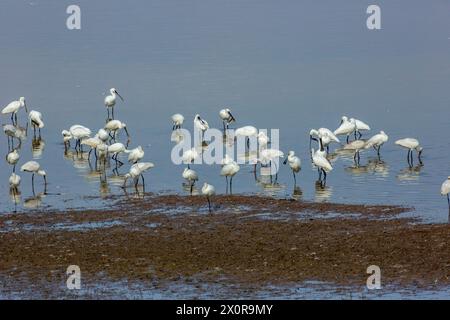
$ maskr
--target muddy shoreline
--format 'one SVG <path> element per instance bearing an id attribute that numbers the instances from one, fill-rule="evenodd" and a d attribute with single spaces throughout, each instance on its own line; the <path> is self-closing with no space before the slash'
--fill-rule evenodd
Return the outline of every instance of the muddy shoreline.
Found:
<path id="1" fill-rule="evenodd" d="M 450 285 L 450 228 L 448 224 L 419 224 L 414 220 L 397 216 L 411 209 L 394 206 L 371 206 L 305 202 L 248 196 L 218 196 L 213 199 L 214 213 L 208 214 L 205 198 L 198 196 L 189 197 L 172 195 L 149 196 L 144 199 L 111 200 L 111 208 L 102 210 L 68 211 L 53 211 L 0 215 L 0 273 L 18 281 L 19 290 L 22 278 L 38 283 L 44 281 L 65 284 L 67 266 L 75 264 L 80 266 L 84 279 L 91 281 L 107 279 L 157 283 L 168 281 L 180 281 L 191 282 L 193 278 L 212 283 L 226 281 L 249 286 L 256 289 L 266 285 L 283 285 L 313 280 L 329 282 L 342 285 L 364 285 L 368 276 L 365 269 L 370 265 L 380 265 L 383 284 L 423 287 Z"/>

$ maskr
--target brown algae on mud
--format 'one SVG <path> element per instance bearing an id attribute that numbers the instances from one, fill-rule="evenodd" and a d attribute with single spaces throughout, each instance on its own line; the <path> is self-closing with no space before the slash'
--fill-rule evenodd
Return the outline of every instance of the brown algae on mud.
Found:
<path id="1" fill-rule="evenodd" d="M 56 276 L 64 284 L 66 266 L 74 264 L 81 266 L 84 279 L 103 279 L 139 281 L 170 281 L 196 278 L 206 282 L 229 281 L 252 286 L 283 285 L 314 280 L 346 285 L 352 284 L 365 285 L 367 277 L 366 268 L 373 264 L 381 267 L 383 283 L 424 286 L 450 284 L 450 274 L 450 230 L 449 225 L 415 224 L 412 219 L 395 218 L 409 209 L 395 206 L 373 206 L 314 203 L 249 196 L 218 196 L 214 198 L 214 213 L 208 214 L 205 197 L 195 196 L 191 197 L 167 195 L 117 201 L 110 209 L 0 215 L 2 230 L 0 234 L 0 273 L 19 278 L 25 276 L 30 280 L 47 279 L 53 282 Z M 341 214 L 326 219 L 316 218 L 331 212 Z"/>

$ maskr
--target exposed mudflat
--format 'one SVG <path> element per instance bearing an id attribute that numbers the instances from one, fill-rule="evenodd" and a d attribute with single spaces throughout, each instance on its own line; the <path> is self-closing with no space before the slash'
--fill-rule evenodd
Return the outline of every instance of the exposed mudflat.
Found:
<path id="1" fill-rule="evenodd" d="M 14 213 L 0 216 L 0 275 L 7 280 L 1 290 L 3 296 L 35 283 L 41 297 L 51 296 L 52 289 L 65 290 L 66 268 L 73 264 L 80 266 L 84 283 L 108 281 L 127 281 L 160 285 L 174 281 L 188 285 L 203 283 L 219 284 L 225 282 L 248 287 L 254 290 L 268 286 L 284 286 L 312 281 L 326 282 L 346 286 L 351 285 L 364 286 L 368 275 L 365 270 L 372 264 L 381 267 L 383 285 L 426 287 L 450 285 L 450 227 L 446 224 L 420 224 L 411 219 L 399 218 L 399 214 L 410 209 L 393 206 L 373 206 L 314 203 L 249 196 L 217 196 L 213 198 L 213 213 L 209 215 L 205 197 L 159 196 L 146 195 L 145 199 L 112 200 L 110 209 L 57 212 Z"/>

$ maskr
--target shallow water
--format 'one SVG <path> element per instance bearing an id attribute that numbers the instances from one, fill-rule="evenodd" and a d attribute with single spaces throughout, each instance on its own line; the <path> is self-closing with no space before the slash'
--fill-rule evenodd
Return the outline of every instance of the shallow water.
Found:
<path id="1" fill-rule="evenodd" d="M 368 31 L 365 25 L 367 1 L 347 1 L 338 5 L 331 1 L 286 1 L 281 4 L 270 1 L 137 1 L 126 8 L 120 1 L 77 1 L 82 10 L 82 31 L 68 31 L 65 26 L 67 3 L 50 1 L 23 1 L 7 0 L 2 2 L 0 13 L 0 68 L 4 76 L 0 77 L 0 106 L 25 95 L 29 108 L 39 110 L 44 114 L 46 126 L 41 133 L 46 145 L 32 153 L 32 129 L 22 146 L 20 164 L 35 157 L 48 172 L 48 195 L 32 197 L 30 174 L 22 174 L 21 197 L 18 210 L 50 207 L 67 208 L 103 207 L 109 204 L 108 195 L 122 194 L 121 179 L 108 170 L 108 184 L 101 184 L 98 173 L 92 172 L 87 161 L 64 153 L 60 132 L 78 122 L 96 131 L 105 123 L 104 93 L 111 87 L 115 86 L 126 100 L 117 102 L 115 117 L 126 122 L 132 137 L 130 147 L 142 145 L 146 153 L 145 160 L 154 162 L 156 167 L 146 174 L 146 191 L 188 194 L 181 177 L 182 167 L 171 163 L 171 115 L 180 111 L 186 118 L 184 128 L 192 130 L 194 114 L 199 113 L 214 127 L 223 127 L 217 112 L 228 105 L 238 121 L 234 127 L 252 124 L 262 129 L 280 128 L 280 149 L 295 150 L 302 160 L 303 169 L 298 176 L 298 188 L 294 191 L 291 171 L 282 166 L 276 187 L 255 182 L 250 166 L 243 167 L 234 179 L 233 192 L 279 196 L 293 196 L 304 200 L 413 206 L 425 222 L 448 222 L 447 202 L 439 193 L 440 184 L 450 173 L 448 141 L 442 138 L 448 127 L 450 63 L 449 4 L 440 1 L 430 4 L 418 1 L 378 2 L 382 9 L 382 31 Z M 316 185 L 317 172 L 309 162 L 308 132 L 311 128 L 326 127 L 335 130 L 343 114 L 369 122 L 373 130 L 364 137 L 385 130 L 390 140 L 382 149 L 382 162 L 378 162 L 372 149 L 361 154 L 361 167 L 355 169 L 351 156 L 337 156 L 333 161 L 334 170 L 328 176 L 326 189 Z M 424 148 L 423 158 L 424 166 L 408 167 L 406 153 L 392 143 L 397 139 L 410 136 L 419 138 Z M 206 181 L 216 186 L 218 193 L 225 193 L 225 180 L 219 176 L 220 166 L 195 165 L 201 182 Z M 8 179 L 11 169 L 4 161 L 0 165 L 0 206 L 5 213 L 15 207 L 8 191 Z M 6 137 L 2 136 L 0 145 L 3 155 L 7 153 Z M 42 191 L 41 179 L 36 178 L 36 195 Z M 20 125 L 25 126 L 25 112 L 18 114 Z M 127 173 L 129 165 L 119 168 L 119 174 Z M 9 123 L 9 117 L 2 116 L 2 124 Z M 19 24 L 15 22 L 17 17 L 24 17 Z M 95 196 L 106 197 L 102 202 Z"/>

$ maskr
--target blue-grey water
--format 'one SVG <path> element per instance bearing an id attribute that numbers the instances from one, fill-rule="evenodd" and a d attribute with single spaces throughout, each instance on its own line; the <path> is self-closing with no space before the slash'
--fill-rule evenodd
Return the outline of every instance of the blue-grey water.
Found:
<path id="1" fill-rule="evenodd" d="M 34 155 L 48 172 L 49 195 L 25 203 L 25 209 L 36 205 L 79 208 L 102 205 L 98 200 L 88 201 L 84 196 L 121 194 L 121 178 L 101 188 L 97 175 L 91 174 L 87 162 L 65 157 L 60 132 L 79 122 L 95 131 L 104 125 L 106 114 L 102 99 L 110 87 L 116 87 L 125 98 L 125 103 L 117 102 L 115 117 L 127 123 L 132 137 L 130 147 L 143 145 L 146 153 L 145 159 L 154 162 L 156 166 L 147 176 L 147 191 L 183 193 L 181 173 L 183 167 L 172 165 L 170 158 L 171 115 L 180 111 L 186 118 L 184 127 L 192 131 L 194 114 L 199 113 L 214 127 L 223 127 L 217 112 L 228 105 L 237 119 L 236 127 L 250 124 L 263 129 L 280 128 L 280 149 L 297 151 L 303 162 L 303 169 L 297 178 L 303 199 L 351 203 L 396 204 L 416 207 L 416 214 L 426 221 L 448 222 L 447 201 L 439 195 L 440 184 L 450 173 L 450 157 L 447 139 L 450 67 L 450 34 L 449 3 L 442 1 L 427 3 L 412 1 L 380 2 L 382 29 L 373 31 L 366 28 L 368 1 L 349 1 L 337 4 L 333 1 L 168 1 L 138 1 L 125 5 L 120 1 L 76 1 L 81 9 L 81 30 L 68 30 L 66 9 L 71 1 L 4 0 L 0 12 L 0 106 L 25 95 L 29 107 L 44 113 L 45 126 L 41 133 L 45 144 L 43 153 Z M 308 133 L 311 128 L 326 127 L 335 130 L 343 114 L 367 121 L 372 129 L 365 137 L 383 130 L 389 134 L 389 141 L 382 149 L 382 163 L 377 162 L 373 150 L 362 153 L 361 168 L 354 169 L 351 157 L 337 157 L 325 190 L 315 187 L 317 173 L 309 163 Z M 280 188 L 265 189 L 255 182 L 250 166 L 242 168 L 234 180 L 233 193 L 251 193 L 291 195 L 293 191 L 292 173 L 284 166 L 279 175 Z M 410 169 L 406 161 L 406 151 L 392 144 L 397 138 L 416 137 L 424 147 L 423 166 Z M 0 204 L 3 212 L 15 209 L 8 191 L 8 178 L 12 168 L 2 161 L 0 179 Z M 201 182 L 206 181 L 215 185 L 219 193 L 225 192 L 225 180 L 219 176 L 220 167 L 196 166 Z M 24 209 L 24 201 L 32 197 L 30 175 L 22 174 L 20 209 Z M 21 147 L 19 166 L 32 158 L 32 130 Z M 20 125 L 25 126 L 26 114 L 21 110 L 18 115 Z M 5 136 L 1 142 L 6 157 L 7 149 Z M 118 170 L 122 174 L 129 170 L 126 164 Z M 2 116 L 1 123 L 9 123 L 9 116 Z M 40 180 L 36 179 L 36 194 L 40 188 Z"/>
<path id="2" fill-rule="evenodd" d="M 184 128 L 192 130 L 194 114 L 199 113 L 213 127 L 223 127 L 217 112 L 225 106 L 230 107 L 237 120 L 233 127 L 252 125 L 262 129 L 280 128 L 280 148 L 284 151 L 295 150 L 304 163 L 297 182 L 303 200 L 372 204 L 394 204 L 417 208 L 414 214 L 426 222 L 448 223 L 447 200 L 439 194 L 440 185 L 450 174 L 449 142 L 446 135 L 449 123 L 450 37 L 450 4 L 446 1 L 376 1 L 381 8 L 382 30 L 368 30 L 366 26 L 366 9 L 371 1 L 276 1 L 262 0 L 134 1 L 126 4 L 122 1 L 75 1 L 81 8 L 81 30 L 68 30 L 66 9 L 73 1 L 3 0 L 0 5 L 0 107 L 25 95 L 29 109 L 41 110 L 45 121 L 42 150 L 32 151 L 32 129 L 21 146 L 19 166 L 28 160 L 37 159 L 48 174 L 48 195 L 33 197 L 30 174 L 22 173 L 21 195 L 18 210 L 27 210 L 38 207 L 75 208 L 100 207 L 109 204 L 95 197 L 123 194 L 121 178 L 108 171 L 108 185 L 100 185 L 98 174 L 90 169 L 87 161 L 79 159 L 71 153 L 65 156 L 60 131 L 78 123 L 96 131 L 105 124 L 106 110 L 102 102 L 110 87 L 116 87 L 126 100 L 116 104 L 115 117 L 127 123 L 132 137 L 130 147 L 143 145 L 146 159 L 157 166 L 146 174 L 146 191 L 188 194 L 182 186 L 181 167 L 171 163 L 171 114 L 181 113 L 186 117 Z M 308 133 L 311 128 L 325 127 L 335 130 L 343 114 L 369 122 L 372 129 L 365 137 L 383 130 L 389 135 L 389 142 L 382 147 L 382 162 L 378 162 L 372 149 L 361 154 L 361 167 L 355 168 L 351 157 L 336 156 L 325 189 L 316 187 L 317 173 L 309 161 Z M 290 169 L 281 167 L 277 188 L 265 188 L 254 180 L 250 166 L 243 166 L 234 180 L 233 193 L 261 194 L 285 197 L 293 194 L 293 182 Z M 408 167 L 405 151 L 394 145 L 395 139 L 416 136 L 423 146 L 423 166 Z M 3 213 L 14 209 L 7 182 L 12 168 L 3 160 L 0 165 L 0 208 Z M 215 184 L 218 193 L 225 193 L 225 180 L 219 176 L 220 166 L 194 165 L 202 181 Z M 18 115 L 20 125 L 25 127 L 26 115 L 22 109 Z M 0 148 L 7 155 L 7 138 L 2 135 Z M 36 195 L 42 191 L 41 179 L 36 177 Z M 120 174 L 126 173 L 130 167 L 126 164 L 118 170 Z M 9 116 L 1 116 L 1 124 L 10 123 Z"/>

